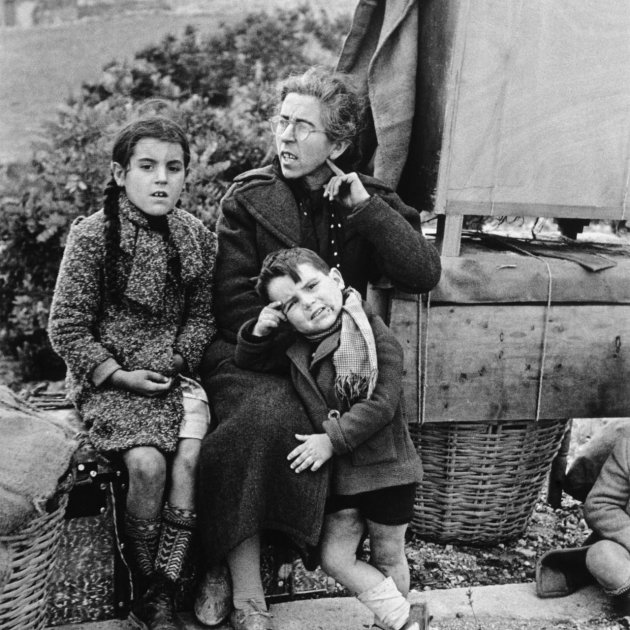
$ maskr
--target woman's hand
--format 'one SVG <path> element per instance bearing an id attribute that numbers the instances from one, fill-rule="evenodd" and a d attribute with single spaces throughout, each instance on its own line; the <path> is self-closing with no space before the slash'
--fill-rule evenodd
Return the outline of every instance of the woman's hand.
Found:
<path id="1" fill-rule="evenodd" d="M 290 466 L 297 474 L 310 468 L 314 472 L 318 470 L 324 463 L 332 457 L 333 453 L 333 448 L 331 440 L 326 433 L 318 434 L 304 435 L 296 434 L 295 437 L 302 442 L 299 446 L 292 450 L 287 457 L 288 460 L 293 460 Z"/>
<path id="2" fill-rule="evenodd" d="M 357 173 L 354 172 L 346 174 L 330 160 L 325 161 L 334 174 L 325 186 L 323 196 L 332 201 L 336 201 L 345 207 L 351 210 L 361 203 L 368 200 L 370 196 L 363 185 Z"/>
<path id="3" fill-rule="evenodd" d="M 281 310 L 282 303 L 280 301 L 276 301 L 269 304 L 262 309 L 252 332 L 253 335 L 257 337 L 263 337 L 269 335 L 281 325 L 281 323 L 286 321 L 286 317 Z"/>
<path id="4" fill-rule="evenodd" d="M 173 379 L 156 372 L 149 370 L 138 370 L 128 371 L 121 369 L 117 369 L 109 378 L 110 384 L 117 388 L 127 390 L 139 394 L 151 397 L 157 396 L 169 390 L 173 383 Z"/>

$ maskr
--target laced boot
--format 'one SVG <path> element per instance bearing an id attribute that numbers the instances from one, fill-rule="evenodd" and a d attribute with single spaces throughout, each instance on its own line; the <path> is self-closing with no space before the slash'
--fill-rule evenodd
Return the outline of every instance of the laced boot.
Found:
<path id="1" fill-rule="evenodd" d="M 140 601 L 133 605 L 129 618 L 133 627 L 139 630 L 185 630 L 185 628 L 175 613 L 175 593 L 176 585 L 158 576 L 148 589 Z"/>

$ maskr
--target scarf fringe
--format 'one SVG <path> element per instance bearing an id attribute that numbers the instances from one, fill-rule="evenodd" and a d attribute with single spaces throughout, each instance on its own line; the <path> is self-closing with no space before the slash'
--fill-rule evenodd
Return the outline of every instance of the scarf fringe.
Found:
<path id="1" fill-rule="evenodd" d="M 349 406 L 362 398 L 369 399 L 373 393 L 378 377 L 378 369 L 373 369 L 368 377 L 354 373 L 340 376 L 335 379 L 335 389 L 338 400 L 343 404 Z"/>

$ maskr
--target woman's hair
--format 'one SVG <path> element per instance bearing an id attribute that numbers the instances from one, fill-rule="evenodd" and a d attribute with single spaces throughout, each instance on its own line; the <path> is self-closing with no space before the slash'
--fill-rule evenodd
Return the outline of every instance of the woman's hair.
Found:
<path id="1" fill-rule="evenodd" d="M 185 170 L 190 163 L 190 149 L 188 140 L 182 127 L 172 120 L 162 115 L 151 115 L 134 120 L 123 127 L 118 133 L 114 141 L 112 152 L 112 162 L 118 163 L 124 170 L 128 168 L 136 146 L 142 139 L 148 138 L 170 143 L 178 144 L 182 147 Z M 122 292 L 117 272 L 116 266 L 120 253 L 120 236 L 119 197 L 121 189 L 112 175 L 106 185 L 104 191 L 105 239 L 105 282 L 106 290 L 114 302 L 118 301 Z"/>
<path id="2" fill-rule="evenodd" d="M 306 264 L 310 264 L 313 268 L 326 274 L 330 273 L 330 267 L 318 254 L 311 250 L 304 248 L 295 247 L 291 248 L 278 250 L 267 255 L 263 261 L 262 266 L 256 281 L 255 289 L 259 296 L 267 303 L 269 302 L 268 289 L 269 284 L 274 278 L 285 277 L 289 277 L 297 284 L 301 279 L 298 269 L 299 265 Z"/>
<path id="3" fill-rule="evenodd" d="M 319 67 L 314 67 L 299 75 L 293 75 L 282 81 L 279 87 L 280 104 L 289 93 L 293 93 L 315 97 L 319 100 L 323 107 L 323 122 L 328 135 L 333 141 L 347 141 L 353 146 L 361 128 L 363 116 L 364 99 L 360 97 L 358 91 L 349 75 L 335 72 Z"/>

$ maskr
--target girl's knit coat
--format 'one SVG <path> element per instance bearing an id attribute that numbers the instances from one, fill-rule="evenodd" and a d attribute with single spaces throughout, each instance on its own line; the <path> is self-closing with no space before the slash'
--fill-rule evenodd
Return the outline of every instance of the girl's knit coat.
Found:
<path id="1" fill-rule="evenodd" d="M 183 415 L 182 392 L 177 382 L 165 395 L 150 397 L 110 386 L 106 380 L 119 367 L 128 370 L 148 369 L 169 376 L 174 375 L 173 354 L 183 355 L 188 371 L 195 373 L 204 349 L 214 335 L 215 327 L 212 311 L 211 289 L 216 251 L 216 237 L 197 218 L 175 207 L 167 216 L 168 238 L 150 229 L 145 215 L 132 205 L 121 194 L 120 225 L 120 252 L 115 275 L 124 294 L 120 300 L 113 300 L 104 285 L 106 219 L 103 211 L 76 220 L 71 230 L 61 265 L 51 309 L 49 335 L 53 347 L 68 365 L 67 384 L 69 393 L 90 430 L 90 438 L 96 448 L 102 451 L 120 451 L 142 445 L 154 446 L 165 452 L 174 452 Z"/>

